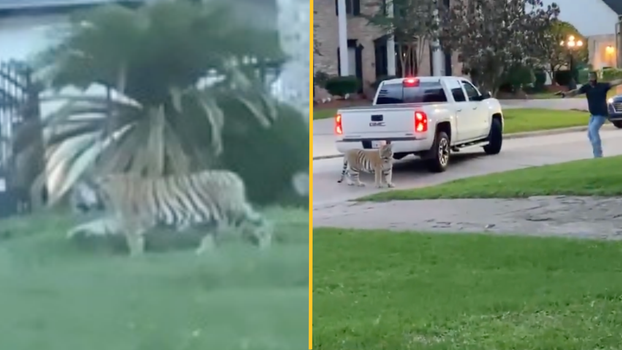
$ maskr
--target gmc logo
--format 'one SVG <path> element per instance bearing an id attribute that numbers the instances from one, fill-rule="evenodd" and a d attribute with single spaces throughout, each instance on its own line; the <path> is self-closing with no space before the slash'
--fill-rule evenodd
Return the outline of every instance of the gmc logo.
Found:
<path id="1" fill-rule="evenodd" d="M 369 125 L 371 127 L 381 126 L 385 126 L 385 123 L 383 122 L 370 122 Z"/>

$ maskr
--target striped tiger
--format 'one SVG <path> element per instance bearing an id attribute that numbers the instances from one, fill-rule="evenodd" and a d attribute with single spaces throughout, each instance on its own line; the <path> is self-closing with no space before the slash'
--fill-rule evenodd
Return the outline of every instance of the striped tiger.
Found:
<path id="1" fill-rule="evenodd" d="M 95 181 L 96 188 L 104 207 L 114 219 L 116 225 L 100 225 L 102 232 L 108 227 L 118 227 L 125 236 L 131 255 L 141 255 L 144 251 L 144 234 L 157 226 L 167 226 L 182 231 L 190 227 L 204 227 L 208 230 L 196 252 L 201 253 L 213 247 L 216 238 L 229 227 L 239 228 L 243 236 L 262 248 L 270 246 L 272 234 L 272 225 L 252 208 L 247 199 L 243 180 L 233 172 L 221 170 L 199 172 L 184 176 L 170 176 L 158 178 L 146 178 L 131 174 L 118 174 L 104 176 Z M 78 227 L 70 231 L 68 236 L 74 236 L 82 228 Z M 94 206 L 100 201 L 91 200 Z M 81 227 L 89 227 L 88 224 Z"/>
<path id="2" fill-rule="evenodd" d="M 348 175 L 347 184 L 350 185 L 365 186 L 365 183 L 361 182 L 359 176 L 360 170 L 369 173 L 374 173 L 375 177 L 375 185 L 379 188 L 383 188 L 383 182 L 385 182 L 389 188 L 395 187 L 391 180 L 392 178 L 392 163 L 393 155 L 392 144 L 389 143 L 381 146 L 378 150 L 368 150 L 356 149 L 347 151 L 344 155 L 343 160 L 343 167 L 341 177 L 337 183 L 342 183 L 347 174 Z"/>

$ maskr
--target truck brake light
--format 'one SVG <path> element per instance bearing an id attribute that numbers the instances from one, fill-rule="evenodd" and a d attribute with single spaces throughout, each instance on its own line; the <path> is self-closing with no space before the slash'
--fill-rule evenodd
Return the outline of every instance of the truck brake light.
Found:
<path id="1" fill-rule="evenodd" d="M 427 132 L 428 128 L 428 120 L 427 116 L 424 112 L 418 111 L 414 113 L 414 119 L 415 131 L 418 132 Z"/>
<path id="2" fill-rule="evenodd" d="M 342 118 L 341 114 L 336 114 L 334 119 L 335 123 L 334 129 L 336 134 L 338 135 L 342 135 L 343 134 L 342 123 Z"/>
<path id="3" fill-rule="evenodd" d="M 403 81 L 403 86 L 406 87 L 414 87 L 419 86 L 419 79 L 415 78 L 405 78 Z"/>

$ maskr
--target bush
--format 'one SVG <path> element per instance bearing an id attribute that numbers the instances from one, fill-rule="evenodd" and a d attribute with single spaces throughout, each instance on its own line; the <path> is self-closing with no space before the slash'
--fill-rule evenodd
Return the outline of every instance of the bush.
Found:
<path id="1" fill-rule="evenodd" d="M 330 76 L 326 73 L 322 71 L 319 71 L 315 73 L 314 78 L 314 85 L 319 86 L 317 87 L 324 88 L 326 84 L 326 83 L 330 78 Z"/>
<path id="2" fill-rule="evenodd" d="M 328 80 L 325 85 L 325 88 L 331 95 L 344 97 L 348 94 L 352 94 L 358 92 L 361 86 L 361 82 L 357 77 L 353 76 L 347 76 L 343 77 L 333 77 Z"/>
<path id="3" fill-rule="evenodd" d="M 545 91 L 545 86 L 547 78 L 547 73 L 542 69 L 537 69 L 534 73 L 535 78 L 534 85 L 534 91 L 538 92 L 542 92 Z"/>
<path id="4" fill-rule="evenodd" d="M 309 131 L 307 122 L 303 119 L 301 113 L 289 105 L 279 105 L 279 119 L 269 128 L 262 127 L 253 118 L 231 118 L 226 120 L 224 135 L 224 151 L 220 158 L 221 166 L 238 173 L 245 181 L 249 197 L 251 201 L 260 205 L 294 205 L 308 207 L 308 197 L 302 197 L 295 193 L 292 182 L 294 174 L 309 169 Z"/>
<path id="5" fill-rule="evenodd" d="M 569 70 L 559 70 L 554 73 L 554 81 L 558 84 L 564 86 L 566 86 L 570 84 L 572 77 L 573 76 L 571 71 Z"/>
<path id="6" fill-rule="evenodd" d="M 519 91 L 526 86 L 534 83 L 535 79 L 534 71 L 531 67 L 524 65 L 517 65 L 510 68 L 505 75 L 502 83 L 498 91 L 506 92 L 510 92 L 514 93 Z"/>
<path id="7" fill-rule="evenodd" d="M 604 81 L 609 81 L 617 79 L 622 79 L 622 69 L 611 68 L 609 69 L 603 69 L 602 72 L 602 78 L 600 78 Z"/>
<path id="8" fill-rule="evenodd" d="M 378 78 L 377 79 L 377 80 L 372 83 L 371 86 L 374 90 L 377 90 L 379 86 L 383 81 L 398 78 L 395 76 L 382 76 Z"/>
<path id="9" fill-rule="evenodd" d="M 589 74 L 590 71 L 587 69 L 582 69 L 578 71 L 578 76 L 577 83 L 580 84 L 585 84 L 588 82 Z"/>

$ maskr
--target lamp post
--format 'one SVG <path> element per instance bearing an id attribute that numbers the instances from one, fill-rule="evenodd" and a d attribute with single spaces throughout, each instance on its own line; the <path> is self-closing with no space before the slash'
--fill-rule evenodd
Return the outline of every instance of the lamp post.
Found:
<path id="1" fill-rule="evenodd" d="M 560 41 L 560 45 L 568 49 L 569 61 L 569 69 L 571 73 L 572 80 L 576 83 L 577 78 L 575 75 L 573 50 L 580 49 L 583 45 L 583 40 L 575 40 L 575 36 L 571 35 L 564 41 Z"/>

